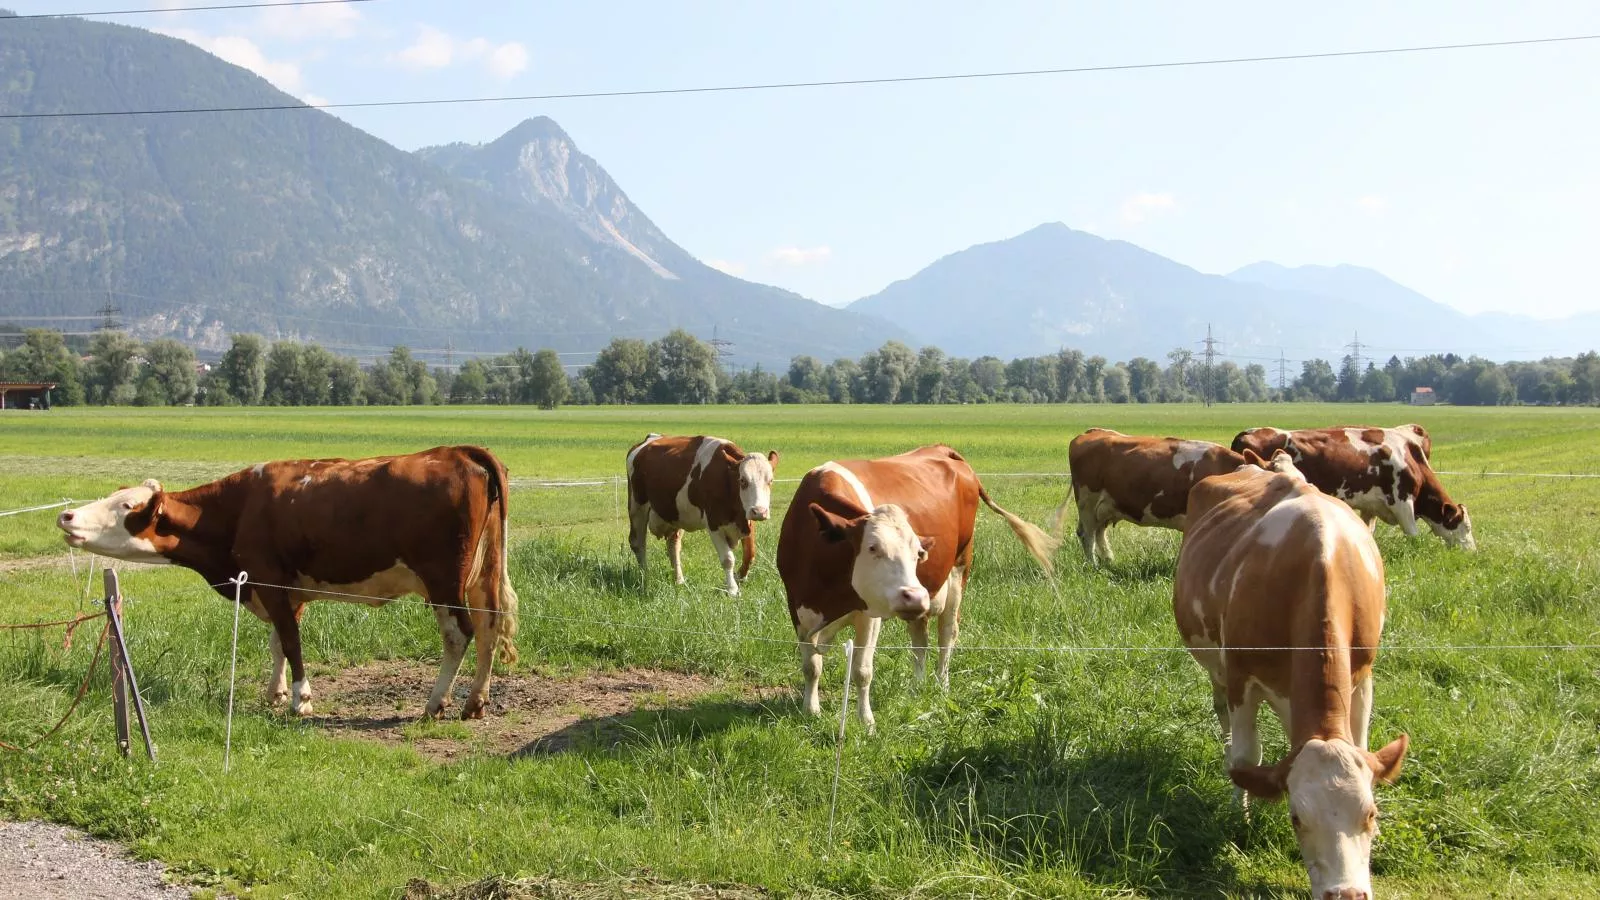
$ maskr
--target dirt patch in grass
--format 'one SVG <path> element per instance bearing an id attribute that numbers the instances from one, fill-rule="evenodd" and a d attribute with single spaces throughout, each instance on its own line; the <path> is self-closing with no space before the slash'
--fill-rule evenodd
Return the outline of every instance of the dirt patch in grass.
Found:
<path id="1" fill-rule="evenodd" d="M 330 731 L 393 745 L 406 745 L 437 761 L 454 761 L 473 754 L 536 755 L 564 752 L 578 742 L 601 741 L 630 732 L 635 725 L 630 719 L 639 712 L 686 707 L 697 698 L 730 690 L 728 685 L 714 678 L 659 669 L 633 668 L 560 677 L 521 672 L 495 678 L 491 686 L 489 706 L 482 720 L 461 721 L 454 718 L 470 688 L 470 678 L 458 676 L 452 693 L 453 702 L 439 722 L 423 722 L 420 718 L 438 671 L 435 666 L 410 660 L 386 660 L 316 676 L 313 681 L 315 713 L 309 721 Z"/>

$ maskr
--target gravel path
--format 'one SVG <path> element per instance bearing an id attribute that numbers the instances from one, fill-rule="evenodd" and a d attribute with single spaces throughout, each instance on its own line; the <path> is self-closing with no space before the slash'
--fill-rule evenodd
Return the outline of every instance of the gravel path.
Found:
<path id="1" fill-rule="evenodd" d="M 48 823 L 0 821 L 0 900 L 176 900 L 188 900 L 189 891 L 163 883 L 160 863 L 131 861 L 117 844 L 91 838 L 76 830 Z"/>

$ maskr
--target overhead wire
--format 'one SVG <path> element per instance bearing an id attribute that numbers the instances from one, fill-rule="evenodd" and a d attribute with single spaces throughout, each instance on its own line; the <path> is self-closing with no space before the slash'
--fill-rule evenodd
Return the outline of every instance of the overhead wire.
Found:
<path id="1" fill-rule="evenodd" d="M 0 120 L 17 120 L 260 112 L 315 109 L 322 110 L 620 98 L 869 86 L 1137 71 L 1334 59 L 1598 41 L 1600 33 L 1535 38 L 1254 56 L 1225 57 L 1139 63 L 1072 66 L 1050 68 L 801 81 L 767 82 L 684 87 L 599 90 L 518 95 L 316 103 L 304 102 L 180 108 L 3 113 Z"/>
<path id="2" fill-rule="evenodd" d="M 20 14 L 0 18 L 0 23 L 13 19 L 78 18 L 209 11 L 246 10 L 276 8 L 322 6 L 374 2 L 374 0 L 267 0 L 267 2 L 200 5 L 181 7 L 153 7 L 77 12 Z"/>

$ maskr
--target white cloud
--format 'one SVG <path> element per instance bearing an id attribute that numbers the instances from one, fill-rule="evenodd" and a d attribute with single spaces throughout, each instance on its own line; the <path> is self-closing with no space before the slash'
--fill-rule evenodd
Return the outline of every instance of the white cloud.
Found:
<path id="1" fill-rule="evenodd" d="M 166 35 L 186 41 L 228 62 L 252 71 L 286 92 L 298 93 L 303 85 L 303 77 L 299 64 L 291 60 L 270 60 L 261 48 L 248 38 L 236 35 L 208 36 L 189 29 L 157 29 Z"/>
<path id="2" fill-rule="evenodd" d="M 311 6 L 269 8 L 263 11 L 259 19 L 259 29 L 264 35 L 293 40 L 324 38 L 344 39 L 354 37 L 363 21 L 360 11 L 348 4 L 337 3 Z"/>
<path id="3" fill-rule="evenodd" d="M 773 250 L 766 258 L 769 262 L 792 267 L 798 267 L 820 263 L 825 261 L 831 257 L 831 248 L 823 246 L 809 248 L 793 247 L 784 247 Z"/>
<path id="4" fill-rule="evenodd" d="M 460 63 L 480 63 L 492 74 L 501 79 L 509 79 L 526 69 L 528 64 L 528 51 L 519 41 L 496 44 L 485 38 L 460 39 L 432 26 L 421 26 L 416 41 L 393 56 L 395 61 L 406 67 L 420 69 L 444 68 Z"/>
<path id="5" fill-rule="evenodd" d="M 1385 212 L 1388 206 L 1387 199 L 1379 195 L 1369 195 L 1360 196 L 1355 203 L 1358 208 L 1372 215 L 1379 215 Z"/>
<path id="6" fill-rule="evenodd" d="M 1177 203 L 1172 193 L 1138 192 L 1123 201 L 1120 212 L 1122 223 L 1129 225 L 1140 224 L 1156 216 L 1176 211 Z"/>
<path id="7" fill-rule="evenodd" d="M 741 263 L 733 261 L 718 259 L 705 260 L 705 265 L 722 272 L 734 276 L 741 276 L 747 271 L 747 267 Z"/>
<path id="8" fill-rule="evenodd" d="M 304 102 L 312 106 L 322 106 L 330 104 L 331 100 L 321 95 L 309 93 L 306 93 L 300 96 Z"/>

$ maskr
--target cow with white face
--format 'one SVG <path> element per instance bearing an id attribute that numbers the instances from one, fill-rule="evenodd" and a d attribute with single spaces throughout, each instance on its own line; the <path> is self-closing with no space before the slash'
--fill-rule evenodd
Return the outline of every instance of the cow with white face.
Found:
<path id="1" fill-rule="evenodd" d="M 458 445 L 387 458 L 287 460 L 263 463 L 188 490 L 167 491 L 154 479 L 60 514 L 57 521 L 67 545 L 123 561 L 178 565 L 196 572 L 221 595 L 233 601 L 236 589 L 229 581 L 245 571 L 251 577 L 241 596 L 243 607 L 272 626 L 273 669 L 267 685 L 268 698 L 302 715 L 312 712 L 312 691 L 302 657 L 300 622 L 307 603 L 324 598 L 376 606 L 413 593 L 432 604 L 443 642 L 441 668 L 423 715 L 436 718 L 451 701 L 449 690 L 471 642 L 477 641 L 476 674 L 461 716 L 475 719 L 484 715 L 495 656 L 514 664 L 517 600 L 506 566 L 507 482 L 505 466 L 486 448 Z"/>
<path id="2" fill-rule="evenodd" d="M 727 592 L 736 597 L 755 557 L 754 523 L 770 518 L 771 494 L 779 453 L 747 454 L 731 441 L 709 436 L 673 437 L 651 434 L 628 450 L 625 461 L 628 484 L 630 543 L 642 570 L 646 567 L 647 538 L 651 533 L 666 540 L 676 584 L 685 584 L 681 562 L 682 532 L 706 530 L 725 572 Z M 735 576 L 733 546 L 743 543 L 743 563 Z"/>
<path id="3" fill-rule="evenodd" d="M 937 444 L 883 459 L 828 462 L 806 473 L 781 526 L 777 560 L 798 642 L 805 684 L 801 705 L 810 714 L 820 714 L 819 682 L 825 651 L 845 624 L 853 628 L 858 646 L 851 675 L 857 690 L 857 716 L 869 730 L 875 726 L 870 697 L 875 646 L 883 619 L 896 618 L 906 621 L 913 649 L 914 677 L 920 680 L 926 671 L 929 619 L 939 619 L 939 654 L 936 675 L 941 686 L 947 686 L 950 657 L 957 637 L 961 603 L 972 561 L 975 520 L 980 501 L 1002 516 L 1027 549 L 1048 572 L 1057 542 L 1042 530 L 995 505 L 961 454 Z"/>
<path id="4" fill-rule="evenodd" d="M 1209 674 L 1230 772 L 1242 802 L 1248 794 L 1268 801 L 1288 796 L 1293 827 L 1315 896 L 1324 900 L 1371 900 L 1370 852 L 1378 828 L 1374 784 L 1392 782 L 1400 773 L 1409 740 L 1404 733 L 1375 753 L 1368 750 L 1374 663 L 1385 614 L 1384 564 L 1370 532 L 1350 508 L 1309 484 L 1281 450 L 1268 465 L 1246 449 L 1249 464 L 1234 472 L 1201 480 L 1190 490 L 1186 528 L 1176 573 L 1173 606 L 1179 630 L 1192 655 Z M 1255 719 L 1261 703 L 1269 705 L 1286 728 L 1290 750 L 1280 762 L 1263 766 Z"/>

